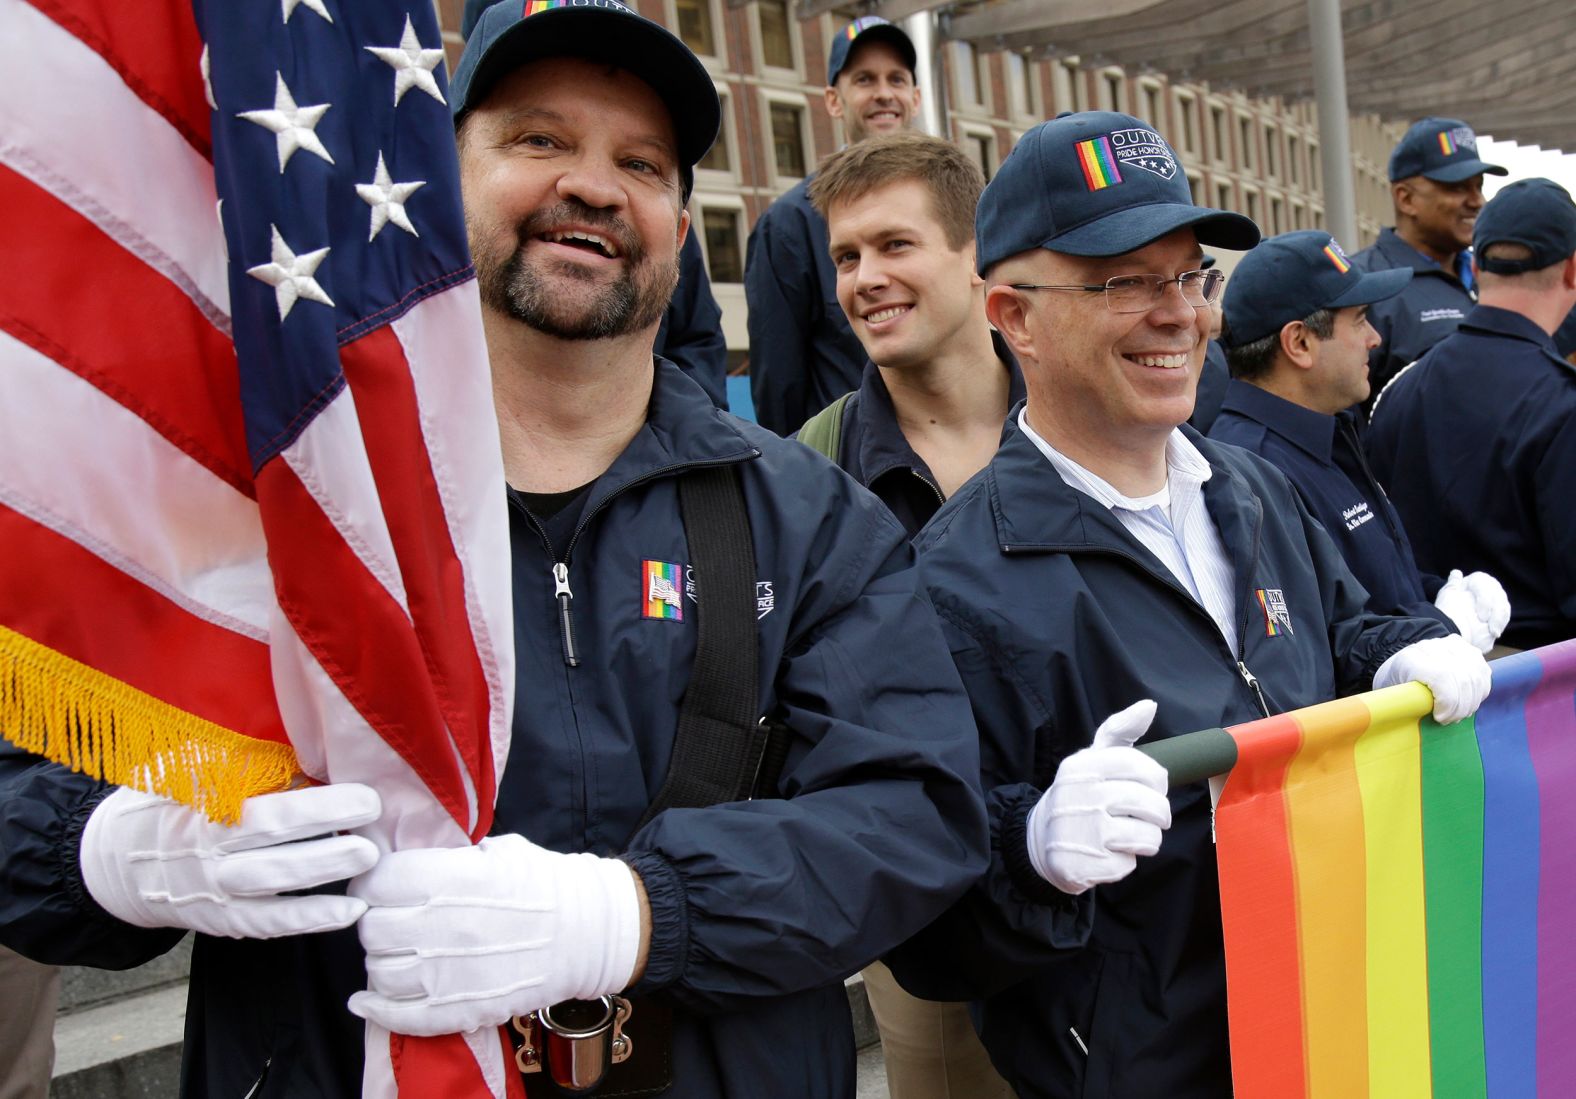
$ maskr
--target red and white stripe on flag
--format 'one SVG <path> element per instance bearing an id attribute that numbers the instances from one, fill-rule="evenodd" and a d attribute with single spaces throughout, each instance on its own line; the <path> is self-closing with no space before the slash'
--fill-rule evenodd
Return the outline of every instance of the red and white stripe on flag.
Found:
<path id="1" fill-rule="evenodd" d="M 8 43 L 9 72 L 0 86 L 0 473 L 0 725 L 8 738 L 92 774 L 174 796 L 221 818 L 235 815 L 241 798 L 298 780 L 366 782 L 380 790 L 386 814 L 369 832 L 384 848 L 460 845 L 486 834 L 508 745 L 513 673 L 510 588 L 502 474 L 475 283 L 462 276 L 337 346 L 343 380 L 281 450 L 254 466 L 233 339 L 231 267 L 217 212 L 209 101 L 200 65 L 205 49 L 189 4 L 167 0 L 0 0 L 0 40 Z M 388 1034 L 368 1033 L 368 1095 L 418 1094 L 440 1079 L 451 1095 L 504 1095 L 517 1088 L 498 1033 L 402 1043 L 398 1087 Z"/>

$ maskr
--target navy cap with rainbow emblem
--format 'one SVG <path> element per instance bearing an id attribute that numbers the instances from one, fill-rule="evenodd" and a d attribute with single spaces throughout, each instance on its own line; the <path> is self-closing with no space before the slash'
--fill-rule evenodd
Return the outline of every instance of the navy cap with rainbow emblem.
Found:
<path id="1" fill-rule="evenodd" d="M 1257 225 L 1241 214 L 1194 205 L 1188 180 L 1174 151 L 1147 121 L 1116 112 L 1084 112 L 1064 115 L 1040 124 L 1023 135 L 984 190 L 976 212 L 977 269 L 982 274 L 1002 259 L 1038 248 L 1079 256 L 1114 256 L 1134 251 L 1178 229 L 1193 227 L 1201 244 L 1245 251 L 1261 238 Z"/>
<path id="2" fill-rule="evenodd" d="M 615 0 L 503 0 L 483 10 L 472 29 L 450 84 L 450 105 L 457 127 L 469 111 L 479 105 L 503 76 L 528 62 L 559 57 L 576 57 L 625 69 L 648 84 L 667 106 L 674 130 L 684 199 L 688 200 L 693 184 L 693 166 L 703 158 L 717 137 L 721 119 L 720 104 L 712 78 L 694 53 L 670 31 Z"/>
<path id="3" fill-rule="evenodd" d="M 1240 347 L 1280 331 L 1288 323 L 1303 319 L 1322 309 L 1334 309 L 1371 304 L 1397 295 L 1413 278 L 1410 267 L 1365 273 L 1355 270 L 1343 250 L 1330 234 L 1321 230 L 1297 230 L 1265 240 L 1243 257 L 1233 272 L 1223 297 L 1224 328 L 1221 342 L 1227 347 Z"/>
<path id="4" fill-rule="evenodd" d="M 847 64 L 856 45 L 876 41 L 887 41 L 897 49 L 911 73 L 917 75 L 917 52 L 909 36 L 898 26 L 878 16 L 864 16 L 854 20 L 834 37 L 829 53 L 827 83 L 829 87 L 835 85 L 838 77 Z"/>
<path id="5" fill-rule="evenodd" d="M 1506 175 L 1508 169 L 1484 162 L 1478 156 L 1476 135 L 1466 123 L 1459 120 L 1439 117 L 1429 117 L 1412 124 L 1393 151 L 1388 164 L 1388 175 L 1391 183 L 1418 176 L 1445 183 L 1460 182 L 1481 174 Z"/>

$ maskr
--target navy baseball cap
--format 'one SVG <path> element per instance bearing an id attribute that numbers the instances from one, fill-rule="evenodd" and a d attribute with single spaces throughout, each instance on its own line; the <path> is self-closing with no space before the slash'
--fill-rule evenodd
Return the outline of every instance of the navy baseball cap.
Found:
<path id="1" fill-rule="evenodd" d="M 827 86 L 835 85 L 838 76 L 846 65 L 856 43 L 878 40 L 888 41 L 896 47 L 911 73 L 917 73 L 917 53 L 909 36 L 898 26 L 878 16 L 865 16 L 856 19 L 834 37 L 829 54 Z"/>
<path id="2" fill-rule="evenodd" d="M 1459 182 L 1480 174 L 1507 175 L 1507 169 L 1486 163 L 1478 158 L 1476 137 L 1472 129 L 1460 120 L 1428 116 L 1410 127 L 1392 152 L 1388 169 L 1389 179 L 1393 182 L 1418 176 L 1441 182 Z"/>
<path id="3" fill-rule="evenodd" d="M 711 76 L 690 49 L 671 32 L 615 0 L 503 0 L 485 9 L 476 21 L 449 86 L 451 111 L 457 126 L 468 111 L 483 101 L 501 77 L 530 61 L 556 57 L 575 57 L 623 68 L 646 82 L 667 105 L 675 133 L 684 198 L 687 202 L 693 185 L 693 168 L 712 146 L 720 129 L 720 103 Z"/>
<path id="4" fill-rule="evenodd" d="M 1194 205 L 1188 180 L 1174 151 L 1150 124 L 1130 115 L 1111 112 L 1083 112 L 1063 115 L 1035 127 L 1022 136 L 983 191 L 976 212 L 977 269 L 981 274 L 1005 258 L 1037 248 L 1078 256 L 1113 256 L 1133 251 L 1180 228 L 1193 227 L 1201 244 L 1239 250 L 1251 249 L 1261 237 L 1256 223 L 1241 214 Z"/>
<path id="5" fill-rule="evenodd" d="M 1545 177 L 1517 181 L 1502 188 L 1483 208 L 1477 218 L 1473 236 L 1474 260 L 1480 270 L 1498 274 L 1513 274 L 1542 269 L 1563 261 L 1576 253 L 1576 205 L 1564 187 Z M 1482 254 L 1485 248 L 1496 243 L 1515 243 L 1528 248 L 1533 255 L 1522 260 L 1488 259 Z"/>
<path id="6" fill-rule="evenodd" d="M 1224 328 L 1222 343 L 1228 347 L 1239 347 L 1278 332 L 1285 324 L 1305 318 L 1321 309 L 1334 309 L 1371 304 L 1394 296 L 1406 286 L 1414 274 L 1409 267 L 1365 273 L 1357 272 L 1333 236 L 1321 230 L 1300 230 L 1269 238 L 1245 255 L 1235 269 L 1223 296 Z"/>

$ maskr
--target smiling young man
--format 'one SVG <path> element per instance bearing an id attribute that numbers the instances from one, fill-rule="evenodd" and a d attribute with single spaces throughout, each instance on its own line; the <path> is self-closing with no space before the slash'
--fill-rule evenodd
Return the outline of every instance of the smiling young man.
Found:
<path id="1" fill-rule="evenodd" d="M 745 285 L 748 308 L 751 389 L 758 423 L 782 435 L 789 434 L 832 400 L 858 387 L 865 355 L 837 300 L 835 271 L 828 256 L 826 222 L 809 201 L 808 190 L 815 177 L 813 173 L 773 202 L 754 224 L 747 246 Z M 907 129 L 915 122 L 920 102 L 914 45 L 900 28 L 874 15 L 858 18 L 834 38 L 829 54 L 825 106 L 830 117 L 841 120 L 848 144 Z"/>
<path id="2" fill-rule="evenodd" d="M 1420 575 L 1398 513 L 1366 462 L 1353 407 L 1369 397 L 1368 355 L 1380 340 L 1367 318 L 1370 307 L 1401 292 L 1413 276 L 1409 269 L 1396 269 L 1364 274 L 1354 270 L 1334 239 L 1321 230 L 1291 232 L 1262 243 L 1242 258 L 1224 294 L 1225 342 L 1233 377 L 1208 438 L 1242 447 L 1265 458 L 1286 475 L 1313 516 L 1321 522 L 1368 593 L 1370 608 L 1386 613 L 1438 618 L 1487 653 L 1509 620 L 1510 606 L 1501 585 L 1487 573 L 1452 571 L 1448 580 Z"/>
<path id="3" fill-rule="evenodd" d="M 856 1064 L 844 978 L 894 946 L 961 894 L 984 866 L 985 818 L 978 791 L 977 735 L 902 529 L 869 493 L 802 447 L 717 410 L 700 387 L 651 349 L 675 280 L 693 168 L 716 135 L 720 109 L 710 74 L 675 36 L 612 0 L 578 0 L 572 5 L 496 5 L 481 16 L 448 88 L 508 484 L 511 569 L 517 701 L 492 834 L 474 847 L 380 853 L 360 836 L 271 845 L 229 865 L 295 865 L 328 843 L 344 849 L 332 872 L 281 889 L 354 876 L 349 896 L 275 896 L 217 895 L 198 905 L 160 904 L 158 868 L 189 853 L 196 814 L 172 803 L 140 804 L 134 827 L 115 827 L 125 795 L 10 749 L 0 749 L 0 938 L 73 964 L 136 965 L 199 926 L 183 1057 L 186 1095 L 345 1099 L 362 1094 L 363 1016 L 401 1035 L 473 1033 L 474 1048 L 501 1053 L 496 1025 L 567 1001 L 626 995 L 630 1057 L 611 1068 L 599 1095 L 853 1099 Z M 504 1082 L 512 1051 L 488 1080 L 493 1094 L 560 1095 L 539 1072 Z M 360 786 L 353 820 L 317 821 L 322 832 L 377 818 L 375 792 Z M 271 797 L 322 802 L 346 791 L 331 785 Z M 770 760 L 756 733 L 761 714 L 776 719 Z M 279 909 L 321 917 L 280 931 Z"/>
<path id="4" fill-rule="evenodd" d="M 1397 268 L 1412 269 L 1415 278 L 1399 294 L 1371 308 L 1370 319 L 1382 342 L 1369 353 L 1372 394 L 1377 395 L 1392 376 L 1454 330 L 1476 301 L 1470 250 L 1476 217 L 1484 205 L 1483 174 L 1505 175 L 1507 170 L 1479 159 L 1475 134 L 1465 122 L 1432 116 L 1412 125 L 1392 152 L 1388 167 L 1396 225 L 1383 229 L 1374 244 L 1350 257 L 1353 266 L 1362 273 Z"/>
<path id="5" fill-rule="evenodd" d="M 871 138 L 828 157 L 810 188 L 810 200 L 827 221 L 839 301 L 869 357 L 859 388 L 810 419 L 797 438 L 826 454 L 879 497 L 911 536 L 995 452 L 1010 405 L 1023 397 L 1022 377 L 985 320 L 983 282 L 974 269 L 973 215 L 985 181 L 981 170 L 956 146 L 928 135 L 900 134 Z M 881 1038 L 890 1099 L 989 1099 L 1007 1096 L 1006 1083 L 993 1071 L 963 1005 L 921 1001 L 901 990 L 884 964 L 876 963 L 863 972 Z"/>
<path id="6" fill-rule="evenodd" d="M 977 265 L 988 283 L 986 312 L 1021 364 L 1029 394 L 992 462 L 945 504 L 918 537 L 921 574 L 942 621 L 980 726 L 983 784 L 992 821 L 992 862 L 985 878 L 951 913 L 888 959 L 909 991 L 933 997 L 973 996 L 982 1039 L 996 1067 L 1021 1096 L 1217 1097 L 1231 1093 L 1221 921 L 1205 783 L 1167 790 L 1165 770 L 1131 747 L 1134 741 L 1227 725 L 1416 677 L 1434 688 L 1436 716 L 1451 721 L 1473 711 L 1489 688 L 1483 656 L 1435 620 L 1374 616 L 1339 553 L 1278 470 L 1243 450 L 1213 444 L 1183 425 L 1190 415 L 1219 279 L 1201 269 L 1201 244 L 1244 249 L 1258 241 L 1257 227 L 1237 214 L 1195 207 L 1178 158 L 1150 124 L 1124 114 L 1096 112 L 1063 116 L 1027 132 L 984 191 L 976 219 Z"/>
<path id="7" fill-rule="evenodd" d="M 905 134 L 878 138 L 841 150 L 826 161 L 810 189 L 810 199 L 828 223 L 838 300 L 869 357 L 858 389 L 817 415 L 837 420 L 839 444 L 832 458 L 886 503 L 911 535 L 995 452 L 1009 407 L 1024 395 L 1021 376 L 990 328 L 984 312 L 984 282 L 974 271 L 973 215 L 985 179 L 977 166 L 952 144 L 930 136 Z"/>

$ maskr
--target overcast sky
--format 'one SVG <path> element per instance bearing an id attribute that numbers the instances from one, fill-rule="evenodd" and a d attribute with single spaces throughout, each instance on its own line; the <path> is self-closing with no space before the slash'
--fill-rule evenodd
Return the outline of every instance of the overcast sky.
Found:
<path id="1" fill-rule="evenodd" d="M 1484 161 L 1502 166 L 1509 170 L 1509 175 L 1504 177 L 1485 175 L 1485 194 L 1490 197 L 1503 185 L 1516 180 L 1541 176 L 1554 180 L 1576 195 L 1576 156 L 1556 151 L 1544 150 L 1536 146 L 1519 146 L 1512 142 L 1500 142 L 1488 137 L 1480 137 L 1478 142 L 1479 154 Z"/>

